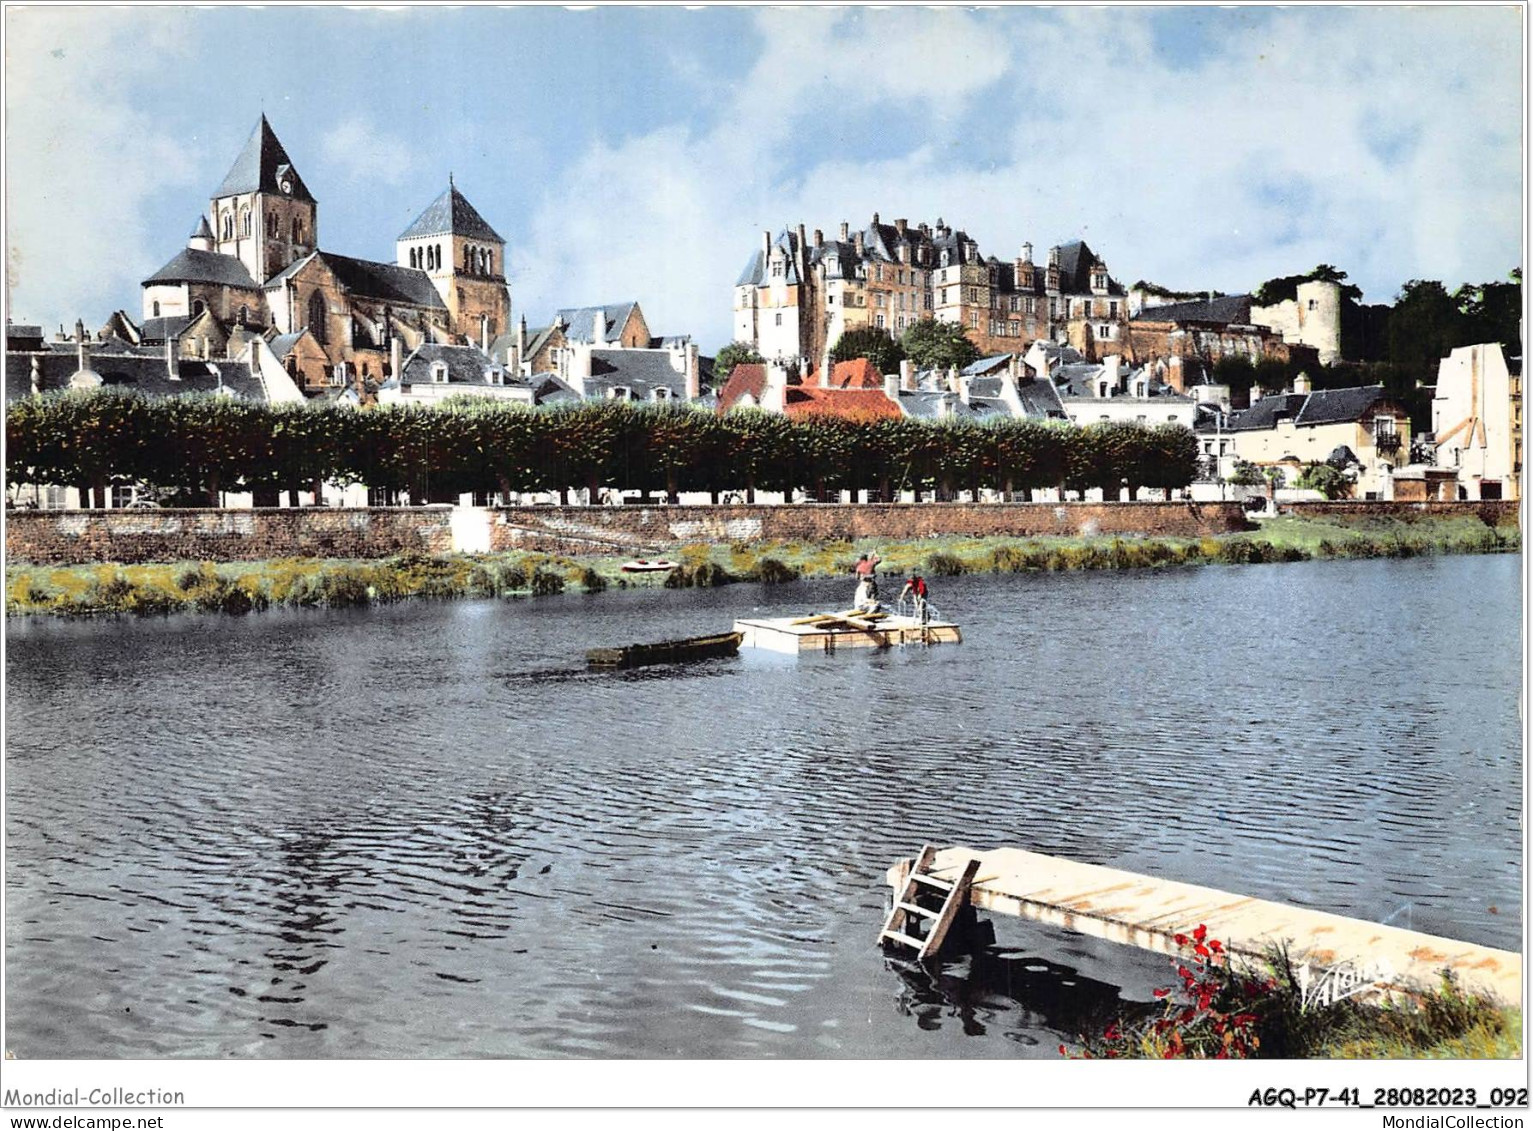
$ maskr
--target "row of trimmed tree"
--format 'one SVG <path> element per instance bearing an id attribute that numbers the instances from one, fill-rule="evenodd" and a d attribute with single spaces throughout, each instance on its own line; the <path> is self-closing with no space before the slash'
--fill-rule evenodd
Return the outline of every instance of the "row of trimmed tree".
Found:
<path id="1" fill-rule="evenodd" d="M 738 493 L 752 502 L 756 491 L 802 491 L 821 500 L 840 490 L 866 491 L 889 500 L 902 490 L 960 491 L 1100 488 L 1113 499 L 1122 487 L 1176 489 L 1191 482 L 1198 456 L 1194 435 L 1184 427 L 1102 423 L 1079 428 L 1065 423 L 1007 419 L 983 422 L 863 421 L 831 416 L 794 418 L 752 409 L 720 416 L 688 408 L 607 402 L 538 409 L 481 400 L 464 400 L 437 408 L 351 408 L 317 405 L 262 405 L 213 395 L 154 399 L 107 390 L 19 400 L 7 407 L 8 482 L 66 485 L 99 490 L 122 484 L 153 485 L 188 506 L 216 503 L 220 491 L 311 491 L 324 482 L 365 485 L 391 499 L 406 491 L 413 501 L 449 501 L 464 493 L 556 492 L 567 501 L 570 490 L 662 492 L 673 501 L 679 492 Z"/>

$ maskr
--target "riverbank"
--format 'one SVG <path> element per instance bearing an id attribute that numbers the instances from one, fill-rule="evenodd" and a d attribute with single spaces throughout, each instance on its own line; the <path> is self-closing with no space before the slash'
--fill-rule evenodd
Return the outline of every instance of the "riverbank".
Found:
<path id="1" fill-rule="evenodd" d="M 669 556 L 680 565 L 668 575 L 626 575 L 621 554 L 568 556 L 529 552 L 476 555 L 403 554 L 376 560 L 290 558 L 234 563 L 188 562 L 54 566 L 9 562 L 6 580 L 6 615 L 166 614 L 187 611 L 246 613 L 272 607 L 342 607 L 420 598 L 512 598 L 635 587 L 709 587 L 741 582 L 782 583 L 804 578 L 850 576 L 860 553 L 877 552 L 881 575 L 902 575 L 916 570 L 935 577 L 967 574 L 1166 567 L 1521 551 L 1520 531 L 1514 522 L 1495 526 L 1471 514 L 1409 518 L 1390 516 L 1281 517 L 1268 520 L 1253 532 L 1196 538 L 1119 536 L 941 537 L 900 541 L 746 542 L 686 545 Z"/>

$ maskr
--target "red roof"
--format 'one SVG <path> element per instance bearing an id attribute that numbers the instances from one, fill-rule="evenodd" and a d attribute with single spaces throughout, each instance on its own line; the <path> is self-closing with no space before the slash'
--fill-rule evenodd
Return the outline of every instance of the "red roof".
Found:
<path id="1" fill-rule="evenodd" d="M 874 362 L 867 358 L 858 358 L 853 360 L 834 363 L 831 370 L 830 387 L 840 389 L 883 389 L 884 379 Z M 805 385 L 819 385 L 819 369 L 812 369 L 805 381 Z"/>
<path id="2" fill-rule="evenodd" d="M 735 366 L 719 393 L 717 411 L 722 414 L 732 408 L 748 393 L 759 406 L 766 384 L 766 366 L 761 363 L 740 363 Z"/>
<path id="3" fill-rule="evenodd" d="M 813 385 L 789 386 L 786 390 L 785 412 L 790 418 L 817 415 L 831 415 L 856 420 L 897 419 L 902 416 L 900 408 L 883 393 L 880 383 L 880 388 L 824 388 Z"/>

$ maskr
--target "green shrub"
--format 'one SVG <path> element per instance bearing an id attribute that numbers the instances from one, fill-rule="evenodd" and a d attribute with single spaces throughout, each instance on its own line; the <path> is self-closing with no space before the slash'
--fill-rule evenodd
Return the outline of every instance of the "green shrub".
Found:
<path id="1" fill-rule="evenodd" d="M 465 589 L 468 594 L 474 597 L 491 597 L 497 595 L 499 591 L 499 585 L 494 572 L 488 567 L 480 563 L 474 565 L 470 570 L 465 581 Z"/>
<path id="2" fill-rule="evenodd" d="M 961 576 L 967 571 L 964 562 L 955 555 L 938 551 L 928 555 L 925 563 L 927 573 L 933 576 L 944 577 Z"/>
<path id="3" fill-rule="evenodd" d="M 201 586 L 212 582 L 217 577 L 211 567 L 204 565 L 186 568 L 178 573 L 175 578 L 175 585 L 182 593 L 188 593 Z"/>
<path id="4" fill-rule="evenodd" d="M 593 568 L 587 567 L 583 571 L 581 577 L 581 584 L 587 593 L 599 593 L 605 591 L 608 587 L 608 580 Z"/>
<path id="5" fill-rule="evenodd" d="M 366 577 L 357 568 L 344 566 L 324 572 L 318 580 L 315 595 L 317 602 L 330 607 L 347 607 L 369 604 L 373 595 Z"/>
<path id="6" fill-rule="evenodd" d="M 530 589 L 534 596 L 554 595 L 563 592 L 565 585 L 565 578 L 560 574 L 539 566 L 535 570 L 530 580 Z"/>
<path id="7" fill-rule="evenodd" d="M 517 563 L 501 563 L 495 570 L 497 584 L 501 593 L 525 590 L 529 588 L 529 577 L 524 567 Z"/>
<path id="8" fill-rule="evenodd" d="M 771 584 L 777 584 L 799 580 L 800 574 L 798 570 L 776 558 L 764 558 L 756 566 L 754 570 L 754 579 L 762 583 Z"/>

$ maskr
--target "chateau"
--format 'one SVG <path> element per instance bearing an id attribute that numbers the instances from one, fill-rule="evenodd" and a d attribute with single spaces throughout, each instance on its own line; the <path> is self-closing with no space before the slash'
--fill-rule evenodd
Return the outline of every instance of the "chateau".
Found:
<path id="1" fill-rule="evenodd" d="M 1023 244 L 1018 256 L 1010 262 L 982 255 L 974 238 L 943 223 L 910 225 L 904 218 L 885 225 L 875 212 L 867 229 L 853 233 L 843 221 L 838 239 L 826 241 L 818 229 L 810 241 L 802 224 L 773 238 L 765 232 L 734 288 L 734 340 L 751 344 L 764 358 L 816 366 L 844 332 L 861 327 L 882 329 L 896 337 L 917 321 L 932 319 L 959 324 L 984 354 L 1019 352 L 1039 338 L 1072 346 L 1090 360 L 1125 351 L 1129 299 L 1123 286 L 1110 276 L 1104 261 L 1081 240 L 1050 248 L 1046 263 L 1034 264 L 1032 244 Z"/>
<path id="2" fill-rule="evenodd" d="M 144 339 L 216 340 L 231 349 L 244 337 L 267 336 L 296 383 L 308 389 L 392 376 L 391 355 L 397 348 L 407 355 L 424 344 L 487 346 L 511 328 L 511 300 L 505 277 L 505 242 L 452 183 L 397 238 L 394 264 L 339 255 L 319 248 L 319 205 L 264 115 L 193 229 L 186 247 L 143 283 Z"/>

